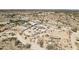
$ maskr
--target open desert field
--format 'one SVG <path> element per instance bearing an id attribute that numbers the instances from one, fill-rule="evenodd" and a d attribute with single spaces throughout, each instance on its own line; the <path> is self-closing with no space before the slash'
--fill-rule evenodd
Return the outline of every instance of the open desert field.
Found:
<path id="1" fill-rule="evenodd" d="M 78 50 L 79 48 L 79 11 L 65 10 L 0 10 L 0 50 Z"/>

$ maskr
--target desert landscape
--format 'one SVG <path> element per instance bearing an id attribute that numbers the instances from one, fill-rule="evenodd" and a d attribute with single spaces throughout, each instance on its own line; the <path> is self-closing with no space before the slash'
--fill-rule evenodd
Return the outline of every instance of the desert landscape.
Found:
<path id="1" fill-rule="evenodd" d="M 57 11 L 53 10 L 0 10 L 0 50 L 78 50 L 79 48 L 79 11 L 70 11 L 72 10 L 66 11 L 67 10 L 62 11 L 56 10 Z"/>

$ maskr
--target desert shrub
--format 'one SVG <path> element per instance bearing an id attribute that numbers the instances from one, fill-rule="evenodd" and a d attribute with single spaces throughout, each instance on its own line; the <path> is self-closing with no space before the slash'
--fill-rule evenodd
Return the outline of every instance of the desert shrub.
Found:
<path id="1" fill-rule="evenodd" d="M 17 41 L 16 39 L 15 46 L 19 44 L 20 43 L 21 43 L 18 39 Z"/>
<path id="2" fill-rule="evenodd" d="M 25 46 L 26 48 L 30 48 L 31 46 L 31 44 L 26 44 Z"/>
<path id="3" fill-rule="evenodd" d="M 73 27 L 71 30 L 74 32 L 77 32 L 77 27 Z"/>
<path id="4" fill-rule="evenodd" d="M 46 48 L 49 50 L 53 50 L 54 49 L 53 45 L 49 44 L 48 44 Z"/>

